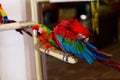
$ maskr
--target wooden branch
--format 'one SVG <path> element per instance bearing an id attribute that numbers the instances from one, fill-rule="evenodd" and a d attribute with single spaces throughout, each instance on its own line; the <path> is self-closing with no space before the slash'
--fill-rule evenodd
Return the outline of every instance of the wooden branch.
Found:
<path id="1" fill-rule="evenodd" d="M 64 56 L 64 52 L 61 51 L 55 48 L 51 48 L 50 50 L 46 50 L 44 46 L 39 44 L 40 43 L 36 44 L 36 49 L 38 49 L 41 53 L 45 53 L 46 54 L 54 57 L 61 60 L 66 62 L 69 63 L 74 64 L 78 62 L 78 59 L 75 57 L 71 55 L 67 56 Z"/>
<path id="2" fill-rule="evenodd" d="M 38 3 L 45 3 L 46 2 L 55 3 L 68 2 L 79 2 L 92 1 L 96 1 L 94 0 L 73 0 L 75 1 L 71 0 L 37 0 Z"/>
<path id="3" fill-rule="evenodd" d="M 57 3 L 62 2 L 78 2 L 91 1 L 95 1 L 93 0 L 48 0 L 52 3 L 56 3 L 57 1 Z M 38 1 L 39 1 L 40 0 L 38 0 Z"/>
<path id="4" fill-rule="evenodd" d="M 32 27 L 30 26 L 36 24 L 33 22 L 14 22 L 16 23 L 12 23 L 0 24 L 0 31 L 10 30 L 15 29 L 17 29 L 25 27 Z"/>

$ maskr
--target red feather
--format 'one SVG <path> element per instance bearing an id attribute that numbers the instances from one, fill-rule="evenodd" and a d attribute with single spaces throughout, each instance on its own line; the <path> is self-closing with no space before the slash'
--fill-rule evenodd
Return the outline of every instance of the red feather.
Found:
<path id="1" fill-rule="evenodd" d="M 39 25 L 37 24 L 32 26 L 32 30 L 38 30 L 39 29 Z"/>
<path id="2" fill-rule="evenodd" d="M 73 32 L 77 34 L 79 34 L 79 33 L 87 37 L 89 37 L 90 33 L 87 29 L 88 28 L 85 28 L 76 18 L 72 23 L 70 27 Z"/>
<path id="3" fill-rule="evenodd" d="M 87 28 L 86 28 L 76 19 L 65 19 L 61 21 L 58 25 L 62 25 L 61 26 L 68 29 L 69 30 L 70 30 L 75 33 L 75 35 L 81 34 L 85 36 L 87 37 L 85 38 L 89 37 L 90 33 Z"/>

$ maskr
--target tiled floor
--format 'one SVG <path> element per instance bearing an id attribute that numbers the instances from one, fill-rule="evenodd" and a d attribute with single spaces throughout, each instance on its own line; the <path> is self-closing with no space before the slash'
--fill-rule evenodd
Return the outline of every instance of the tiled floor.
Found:
<path id="1" fill-rule="evenodd" d="M 95 64 L 90 65 L 85 62 L 81 60 L 76 64 L 73 65 L 71 64 L 66 63 L 55 58 L 47 56 L 47 64 L 48 76 L 48 80 L 120 80 L 120 72 L 119 72 L 114 69 L 108 67 L 97 62 L 93 63 Z M 112 58 L 116 61 L 120 63 L 120 42 L 119 42 L 112 44 L 103 50 L 105 51 L 105 52 L 113 54 Z"/>

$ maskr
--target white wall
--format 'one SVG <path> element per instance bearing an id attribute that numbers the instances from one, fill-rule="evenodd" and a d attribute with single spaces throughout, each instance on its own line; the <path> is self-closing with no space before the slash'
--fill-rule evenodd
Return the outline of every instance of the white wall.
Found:
<path id="1" fill-rule="evenodd" d="M 14 30 L 9 30 L 11 31 L 1 31 L 0 34 L 0 80 L 35 80 L 35 76 L 34 63 L 34 54 L 32 54 L 33 50 L 32 51 L 33 47 L 32 40 L 28 40 L 31 39 L 33 39 L 27 35 L 25 36 L 23 36 Z M 9 18 L 17 21 L 24 21 L 28 19 L 29 19 L 29 15 L 25 15 L 29 13 L 31 12 L 25 12 L 27 11 L 31 11 L 29 10 L 30 8 L 27 9 L 25 8 L 29 6 L 29 2 L 31 0 L 24 1 L 26 0 L 0 0 L 0 2 L 3 6 L 3 7 L 8 15 Z M 28 5 L 26 5 L 27 3 Z"/>

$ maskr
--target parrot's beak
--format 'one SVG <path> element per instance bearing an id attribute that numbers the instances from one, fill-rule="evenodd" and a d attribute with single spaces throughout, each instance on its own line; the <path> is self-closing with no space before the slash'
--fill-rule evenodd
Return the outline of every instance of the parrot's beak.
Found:
<path id="1" fill-rule="evenodd" d="M 42 35 L 42 28 L 37 28 L 39 29 L 35 30 L 35 34 L 37 34 L 35 36 L 37 37 L 41 35 Z"/>
<path id="2" fill-rule="evenodd" d="M 77 37 L 79 39 L 83 39 L 87 37 L 81 34 L 78 34 Z"/>
<path id="3" fill-rule="evenodd" d="M 84 41 L 85 43 L 89 41 L 89 38 L 85 38 Z"/>
<path id="4" fill-rule="evenodd" d="M 38 30 L 37 32 L 37 36 L 40 36 L 41 34 Z"/>
<path id="5" fill-rule="evenodd" d="M 85 38 L 87 37 L 81 34 L 78 34 L 77 37 L 80 41 L 81 40 L 86 43 L 87 41 L 88 43 L 89 38 Z"/>
<path id="6" fill-rule="evenodd" d="M 41 34 L 38 30 L 34 30 L 34 35 L 37 37 L 41 35 Z"/>

